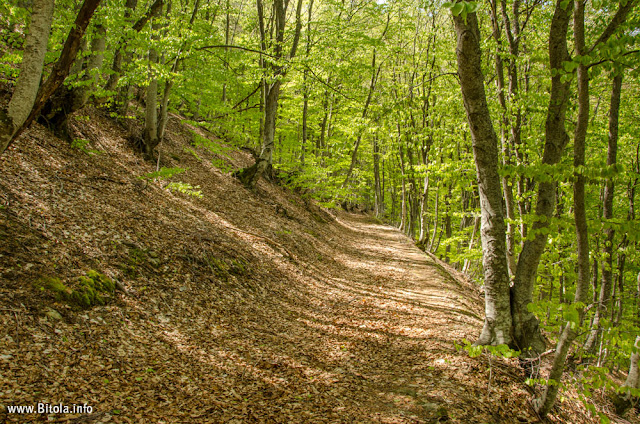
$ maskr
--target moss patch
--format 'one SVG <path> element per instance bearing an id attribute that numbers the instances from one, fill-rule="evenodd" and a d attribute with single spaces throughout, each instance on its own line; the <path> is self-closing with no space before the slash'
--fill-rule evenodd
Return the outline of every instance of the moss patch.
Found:
<path id="1" fill-rule="evenodd" d="M 113 294 L 115 290 L 115 283 L 108 277 L 94 270 L 90 270 L 83 276 L 79 277 L 68 285 L 64 283 L 58 277 L 44 277 L 39 280 L 39 284 L 42 289 L 47 290 L 55 295 L 58 300 L 64 301 L 71 305 L 75 305 L 84 308 L 90 308 L 94 306 L 106 304 Z"/>
<path id="2" fill-rule="evenodd" d="M 211 256 L 205 256 L 204 259 L 206 263 L 216 276 L 222 281 L 228 281 L 230 274 L 241 276 L 248 273 L 248 263 L 243 258 L 233 259 L 221 259 Z"/>

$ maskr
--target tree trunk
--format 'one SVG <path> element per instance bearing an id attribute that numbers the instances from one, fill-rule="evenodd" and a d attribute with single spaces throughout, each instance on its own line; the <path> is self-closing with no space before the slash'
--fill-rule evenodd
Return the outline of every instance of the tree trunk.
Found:
<path id="1" fill-rule="evenodd" d="M 45 103 L 62 83 L 68 74 L 74 61 L 87 27 L 93 15 L 101 0 L 85 0 L 81 7 L 68 35 L 59 58 L 54 65 L 48 79 L 39 88 L 35 99 L 31 104 L 30 112 L 23 122 L 13 121 L 8 124 L 6 132 L 3 128 L 0 132 L 0 156 L 15 139 L 39 116 L 41 110 Z M 16 107 L 20 114 L 24 114 L 24 110 L 30 105 L 23 98 L 16 98 Z M 48 38 L 46 29 L 47 23 L 39 18 L 39 28 L 36 32 L 39 37 Z M 28 77 L 29 87 L 24 93 L 31 96 L 34 83 L 31 78 L 35 76 Z M 49 3 L 43 3 L 44 11 L 43 17 L 48 13 Z M 41 47 L 37 47 L 37 54 L 41 54 Z M 11 129 L 15 129 L 12 135 L 7 136 Z M 31 66 L 35 65 L 35 60 L 30 59 Z M 44 40 L 35 41 L 37 46 Z"/>
<path id="2" fill-rule="evenodd" d="M 400 167 L 401 175 L 401 185 L 402 189 L 401 194 L 401 214 L 400 231 L 404 233 L 407 229 L 408 225 L 407 220 L 407 199 L 406 180 L 405 169 L 404 152 L 401 139 L 400 141 L 399 152 Z M 400 128 L 398 123 L 399 138 L 401 138 L 400 133 Z"/>
<path id="3" fill-rule="evenodd" d="M 154 65 L 158 63 L 159 59 L 156 47 L 152 45 L 149 50 L 148 56 L 149 66 L 149 75 L 150 81 L 146 91 L 145 118 L 145 126 L 143 135 L 144 149 L 144 154 L 147 160 L 154 160 L 154 150 L 160 142 L 158 135 L 157 94 L 158 96 L 158 81 Z M 161 9 L 157 9 L 152 19 L 159 15 Z M 155 29 L 159 28 L 155 21 L 151 26 Z M 152 37 L 152 43 L 155 42 L 156 37 Z"/>
<path id="4" fill-rule="evenodd" d="M 547 242 L 547 234 L 539 230 L 549 227 L 549 221 L 555 208 L 556 198 L 556 184 L 551 181 L 543 181 L 538 183 L 538 193 L 535 214 L 539 218 L 532 223 L 536 235 L 534 239 L 525 241 L 518 260 L 511 296 L 515 344 L 523 351 L 531 350 L 531 354 L 541 353 L 545 347 L 545 343 L 541 336 L 537 318 L 527 309 L 531 300 L 539 261 Z M 563 70 L 563 62 L 570 60 L 567 48 L 567 35 L 572 7 L 571 1 L 565 9 L 557 0 L 549 36 L 549 51 L 551 74 L 551 91 L 545 127 L 545 142 L 542 163 L 548 165 L 556 165 L 562 157 L 562 153 L 569 139 L 565 127 L 565 118 L 569 95 L 570 82 L 562 80 Z"/>
<path id="5" fill-rule="evenodd" d="M 613 282 L 613 277 L 612 273 L 613 265 L 613 244 L 615 235 L 615 231 L 611 226 L 606 225 L 613 217 L 614 183 L 613 178 L 608 178 L 605 183 L 603 199 L 603 219 L 605 223 L 604 235 L 603 258 L 601 272 L 602 276 L 598 303 L 594 317 L 591 331 L 584 348 L 587 353 L 594 353 L 595 346 L 599 345 L 599 340 L 601 328 L 600 320 L 602 315 L 607 310 L 611 311 L 610 299 Z M 616 164 L 617 154 L 618 130 L 619 113 L 622 82 L 622 74 L 614 76 L 612 86 L 609 117 L 609 132 L 608 143 L 607 166 L 611 167 Z"/>
<path id="6" fill-rule="evenodd" d="M 44 62 L 54 11 L 54 0 L 34 0 L 31 20 L 24 44 L 23 59 L 20 67 L 20 71 L 12 97 L 6 110 L 0 110 L 0 155 L 6 150 L 18 128 L 25 122 L 34 105 L 40 84 Z"/>
<path id="7" fill-rule="evenodd" d="M 91 42 L 90 51 L 90 56 L 85 71 L 80 80 L 81 84 L 74 88 L 70 88 L 64 85 L 60 85 L 44 106 L 41 113 L 40 121 L 51 128 L 58 137 L 71 141 L 68 126 L 68 120 L 69 116 L 84 107 L 88 101 L 91 93 L 95 88 L 99 80 L 99 72 L 102 66 L 106 44 L 106 28 L 101 24 L 96 24 L 94 30 L 94 36 Z M 80 71 L 82 68 L 82 60 L 75 59 L 74 67 L 79 64 Z"/>
<path id="8" fill-rule="evenodd" d="M 634 343 L 635 351 L 631 354 L 630 361 L 630 365 L 628 375 L 624 384 L 621 386 L 620 391 L 613 396 L 613 402 L 617 413 L 620 417 L 637 402 L 637 397 L 630 394 L 628 389 L 640 389 L 640 382 L 639 361 L 640 355 L 638 350 L 640 349 L 640 336 L 637 336 Z"/>
<path id="9" fill-rule="evenodd" d="M 295 56 L 302 26 L 301 18 L 302 0 L 298 0 L 296 12 L 296 25 L 291 49 L 288 55 L 283 52 L 284 36 L 286 21 L 286 12 L 289 2 L 282 0 L 275 0 L 273 6 L 274 13 L 273 17 L 275 25 L 272 27 L 275 33 L 271 39 L 274 51 L 273 57 L 277 60 L 269 65 L 272 82 L 268 83 L 265 77 L 263 81 L 265 93 L 264 116 L 264 123 L 261 154 L 253 165 L 235 172 L 233 175 L 249 188 L 254 189 L 259 179 L 272 164 L 277 114 L 281 83 L 286 74 L 285 66 L 277 62 L 285 58 L 291 59 Z M 264 13 L 262 0 L 257 0 L 258 18 L 260 29 L 262 49 L 266 50 L 267 39 L 264 24 Z"/>
<path id="10" fill-rule="evenodd" d="M 368 93 L 361 117 L 363 121 L 367 117 L 367 113 L 371 102 L 374 91 L 376 86 L 377 78 L 381 70 L 382 64 L 381 64 L 376 68 L 376 49 L 374 46 L 371 65 L 372 73 Z M 360 143 L 365 129 L 363 127 L 358 133 L 352 153 L 351 162 L 344 181 L 341 187 L 345 187 L 351 176 L 356 163 L 357 155 Z"/>
<path id="11" fill-rule="evenodd" d="M 575 322 L 568 322 L 557 344 L 555 356 L 549 379 L 551 384 L 547 384 L 541 397 L 535 400 L 534 405 L 539 415 L 544 418 L 551 409 L 555 401 L 563 371 L 569 347 L 577 335 L 576 329 L 583 320 L 584 314 L 584 305 L 587 295 L 589 280 L 589 251 L 585 199 L 585 178 L 583 169 L 585 165 L 586 138 L 589 121 L 589 79 L 587 64 L 579 63 L 577 70 L 578 108 L 577 121 L 574 134 L 574 215 L 576 231 L 577 259 L 578 273 L 576 283 L 575 301 L 579 319 Z M 587 53 L 585 45 L 585 0 L 575 0 L 575 9 L 573 13 L 574 27 L 574 39 L 576 55 L 581 56 Z M 629 1 L 626 5 L 622 5 L 603 34 L 610 30 L 609 37 L 614 33 L 615 28 L 610 25 L 620 25 L 625 19 L 633 2 Z M 606 40 L 601 36 L 593 47 Z M 570 6 L 565 9 L 568 12 Z"/>
<path id="12" fill-rule="evenodd" d="M 429 180 L 429 175 L 427 170 L 425 170 L 425 174 L 423 182 L 423 188 L 420 200 L 420 233 L 419 237 L 418 244 L 424 248 L 425 248 L 428 243 L 428 234 L 429 230 L 428 225 L 428 218 L 427 214 L 428 206 Z M 428 164 L 428 159 L 424 158 L 423 162 L 425 169 Z"/>
<path id="13" fill-rule="evenodd" d="M 378 141 L 378 135 L 376 134 L 373 139 L 373 157 L 375 193 L 375 207 L 374 211 L 376 217 L 381 217 L 384 213 L 384 205 L 382 199 L 382 193 L 379 161 L 380 163 L 380 151 Z"/>
<path id="14" fill-rule="evenodd" d="M 481 208 L 481 237 L 482 243 L 485 292 L 485 325 L 475 345 L 488 345 L 511 344 L 512 340 L 511 330 L 512 324 L 509 294 L 509 279 L 506 255 L 505 229 L 500 176 L 498 172 L 498 140 L 492 124 L 485 93 L 480 46 L 480 35 L 476 13 L 470 13 L 465 17 L 455 16 L 454 21 L 457 38 L 457 53 L 458 73 L 468 122 L 471 130 L 473 150 L 477 176 Z"/>
<path id="15" fill-rule="evenodd" d="M 429 245 L 428 252 L 434 252 L 434 247 L 435 245 L 437 232 L 439 215 L 439 187 L 437 179 L 436 181 L 436 185 L 435 189 L 436 191 L 434 205 L 434 222 L 433 231 Z"/>
<path id="16" fill-rule="evenodd" d="M 122 73 L 123 61 L 124 56 L 122 43 L 114 53 L 111 69 L 112 72 L 107 81 L 104 87 L 105 91 L 114 92 L 117 87 L 119 79 Z M 137 0 L 126 0 L 125 6 L 124 19 L 126 23 L 131 23 L 131 16 L 137 6 Z"/>

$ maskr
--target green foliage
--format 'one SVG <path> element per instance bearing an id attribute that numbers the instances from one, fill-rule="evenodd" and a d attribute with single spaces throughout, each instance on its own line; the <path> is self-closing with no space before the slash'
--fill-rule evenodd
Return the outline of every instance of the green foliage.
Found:
<path id="1" fill-rule="evenodd" d="M 443 7 L 451 10 L 451 13 L 455 16 L 462 16 L 466 23 L 467 14 L 474 13 L 480 8 L 480 2 L 472 1 L 457 0 L 459 1 L 447 2 L 443 3 Z"/>
<path id="2" fill-rule="evenodd" d="M 189 183 L 177 182 L 170 182 L 165 188 L 171 191 L 178 192 L 194 197 L 198 198 L 202 198 L 203 196 L 199 186 L 193 186 Z"/>
<path id="3" fill-rule="evenodd" d="M 182 174 L 182 173 L 186 172 L 186 169 L 177 167 L 171 168 L 162 167 L 159 171 L 155 171 L 138 177 L 140 179 L 153 180 L 157 179 L 164 180 L 169 179 L 176 175 Z"/>
<path id="4" fill-rule="evenodd" d="M 74 139 L 71 143 L 71 147 L 79 150 L 89 155 L 98 155 L 102 153 L 101 151 L 87 148 L 87 147 L 91 142 L 90 140 L 84 139 Z"/>
<path id="5" fill-rule="evenodd" d="M 465 350 L 471 358 L 477 357 L 484 353 L 491 355 L 509 359 L 518 357 L 522 352 L 511 349 L 505 344 L 495 346 L 487 345 L 475 345 L 464 338 L 462 346 L 454 342 L 454 346 L 458 352 L 460 350 Z"/>

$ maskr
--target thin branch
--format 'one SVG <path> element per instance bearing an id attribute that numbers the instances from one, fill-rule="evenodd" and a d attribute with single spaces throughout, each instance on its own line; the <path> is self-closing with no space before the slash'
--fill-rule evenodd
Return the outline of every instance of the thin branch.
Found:
<path id="1" fill-rule="evenodd" d="M 229 111 L 229 112 L 209 118 L 205 121 L 205 122 L 223 118 L 228 116 L 233 113 L 240 113 L 249 110 L 257 108 L 259 108 L 260 104 L 254 104 L 256 105 L 249 106 L 241 109 Z"/>
<path id="2" fill-rule="evenodd" d="M 237 107 L 252 96 L 261 88 L 261 84 L 257 84 L 259 85 L 249 94 L 241 100 L 235 105 L 231 108 L 233 109 L 237 108 Z"/>
<path id="3" fill-rule="evenodd" d="M 276 58 L 277 59 L 278 57 L 263 51 L 258 50 L 246 47 L 233 45 L 227 45 L 221 44 L 223 45 L 213 45 L 197 47 L 196 46 L 195 50 L 207 50 L 217 48 L 232 48 L 255 53 L 267 56 L 272 58 Z"/>
<path id="4" fill-rule="evenodd" d="M 601 64 L 606 62 L 611 61 L 615 63 L 616 61 L 612 59 L 604 59 L 599 61 L 588 65 L 587 68 L 590 68 Z M 629 51 L 621 55 L 621 57 L 625 57 L 625 56 L 637 53 L 640 53 L 640 48 L 639 50 L 635 50 Z"/>

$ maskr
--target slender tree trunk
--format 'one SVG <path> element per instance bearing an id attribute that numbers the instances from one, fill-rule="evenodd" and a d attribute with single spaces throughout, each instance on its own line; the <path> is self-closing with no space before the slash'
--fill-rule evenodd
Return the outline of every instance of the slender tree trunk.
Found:
<path id="1" fill-rule="evenodd" d="M 151 45 L 148 55 L 149 68 L 148 73 L 150 80 L 146 90 L 145 117 L 145 126 L 143 136 L 145 157 L 149 160 L 154 159 L 154 150 L 160 142 L 158 135 L 158 120 L 157 107 L 158 81 L 154 65 L 158 63 L 159 59 L 158 53 L 155 46 Z M 154 20 L 160 15 L 160 9 L 157 9 L 152 17 Z M 157 30 L 159 26 L 157 22 L 152 22 L 153 30 Z M 153 44 L 157 37 L 154 36 L 152 39 Z"/>
<path id="2" fill-rule="evenodd" d="M 401 173 L 401 185 L 402 189 L 401 194 L 401 216 L 400 231 L 405 232 L 408 226 L 407 219 L 407 201 L 406 178 L 405 169 L 404 152 L 401 139 L 400 141 L 399 152 L 400 167 Z M 399 138 L 401 138 L 399 125 L 398 123 Z"/>
<path id="3" fill-rule="evenodd" d="M 485 292 L 485 325 L 475 345 L 487 345 L 512 344 L 512 323 L 509 294 L 509 279 L 506 252 L 504 214 L 502 206 L 502 194 L 500 177 L 498 173 L 498 140 L 492 124 L 485 93 L 480 44 L 480 35 L 476 13 L 470 13 L 465 17 L 455 16 L 454 21 L 457 38 L 457 46 L 456 50 L 460 82 L 467 118 L 471 131 L 481 207 L 481 237 L 482 243 Z"/>
<path id="4" fill-rule="evenodd" d="M 303 72 L 303 102 L 302 125 L 301 166 L 304 166 L 306 146 L 308 139 L 308 114 L 309 94 L 310 90 L 308 76 L 309 71 L 306 67 Z M 311 25 L 313 5 L 314 0 L 310 0 L 308 8 L 308 13 L 306 41 L 306 49 L 305 53 L 307 58 L 309 57 L 311 50 Z"/>
<path id="5" fill-rule="evenodd" d="M 381 70 L 382 64 L 380 64 L 376 69 L 376 49 L 374 46 L 371 65 L 372 73 L 367 98 L 361 116 L 363 120 L 367 117 L 367 114 L 373 95 L 375 89 L 378 76 Z M 345 187 L 351 176 L 356 163 L 358 151 L 364 131 L 363 127 L 358 133 L 351 156 L 351 162 L 344 181 L 341 187 Z"/>
<path id="6" fill-rule="evenodd" d="M 171 91 L 174 84 L 174 80 L 168 79 L 166 81 L 160 106 L 158 124 L 157 137 L 159 142 L 163 140 L 166 127 L 168 120 L 168 114 L 169 100 Z"/>
<path id="7" fill-rule="evenodd" d="M 468 250 L 470 253 L 473 249 L 476 236 L 476 235 L 480 226 L 480 221 L 481 223 L 480 217 L 476 217 L 474 220 L 474 224 L 472 233 L 470 238 Z M 462 270 L 463 273 L 468 273 L 471 263 L 470 259 L 465 259 L 464 264 Z"/>
<path id="8" fill-rule="evenodd" d="M 434 252 L 434 247 L 435 245 L 438 226 L 439 212 L 439 186 L 436 179 L 436 183 L 435 192 L 436 190 L 434 205 L 434 222 L 433 231 L 430 242 L 428 250 L 430 252 Z"/>
<path id="9" fill-rule="evenodd" d="M 429 230 L 428 225 L 428 216 L 427 212 L 428 208 L 429 180 L 429 175 L 427 170 L 425 170 L 425 175 L 423 181 L 423 188 L 420 200 L 420 232 L 418 244 L 425 249 L 428 242 L 428 234 Z M 423 159 L 423 165 L 428 166 L 428 156 Z"/>
<path id="10" fill-rule="evenodd" d="M 584 348 L 586 352 L 593 353 L 594 349 L 599 343 L 601 328 L 601 316 L 607 310 L 611 311 L 610 302 L 613 279 L 612 271 L 613 267 L 613 244 L 615 236 L 615 230 L 607 224 L 613 217 L 614 183 L 613 178 L 608 178 L 605 183 L 603 199 L 603 218 L 605 222 L 602 267 L 601 272 L 602 276 L 598 304 L 592 324 L 592 328 Z M 609 132 L 608 143 L 607 166 L 611 167 L 616 164 L 617 154 L 618 130 L 619 113 L 622 83 L 622 74 L 614 76 L 611 94 L 609 117 Z"/>
<path id="11" fill-rule="evenodd" d="M 123 62 L 124 56 L 123 52 L 124 49 L 121 44 L 114 53 L 113 60 L 111 68 L 112 72 L 107 81 L 104 87 L 105 91 L 115 91 L 117 87 L 119 79 L 123 71 Z M 124 18 L 125 22 L 129 23 L 132 21 L 131 17 L 137 6 L 137 0 L 126 0 L 125 7 Z"/>
<path id="12" fill-rule="evenodd" d="M 492 10 L 491 16 L 493 25 L 493 34 L 497 44 L 497 50 L 495 56 L 496 80 L 498 91 L 498 98 L 501 108 L 501 143 L 503 156 L 503 165 L 510 165 L 510 155 L 509 142 L 507 138 L 510 122 L 507 116 L 508 112 L 505 93 L 506 89 L 504 79 L 503 45 L 502 38 L 497 10 L 497 2 L 491 2 Z M 508 176 L 502 176 L 502 183 L 505 205 L 505 209 L 507 221 L 506 246 L 507 246 L 507 262 L 510 276 L 514 277 L 516 268 L 515 247 L 515 228 L 514 224 L 515 216 L 512 182 Z M 505 31 L 508 31 L 509 26 L 507 25 L 508 19 L 505 11 L 503 9 Z M 510 60 L 515 61 L 517 55 L 514 55 Z M 512 90 L 510 94 L 513 96 L 518 95 Z M 515 72 L 516 67 L 515 63 L 511 67 Z M 518 85 L 510 84 L 511 89 Z M 519 17 L 515 16 L 516 22 Z M 517 74 L 515 78 L 517 82 Z"/>
<path id="13" fill-rule="evenodd" d="M 382 198 L 382 191 L 379 165 L 380 159 L 380 151 L 378 141 L 378 136 L 379 135 L 375 134 L 373 140 L 373 157 L 375 193 L 375 209 L 374 207 L 375 216 L 378 217 L 382 216 L 384 213 Z"/>

